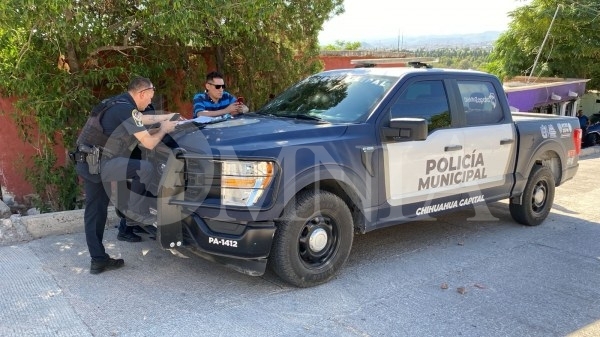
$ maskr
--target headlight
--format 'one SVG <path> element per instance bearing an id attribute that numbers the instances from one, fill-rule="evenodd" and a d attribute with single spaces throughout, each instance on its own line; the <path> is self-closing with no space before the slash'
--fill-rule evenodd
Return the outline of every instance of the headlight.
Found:
<path id="1" fill-rule="evenodd" d="M 247 161 L 222 161 L 221 184 L 221 201 L 223 205 L 251 206 L 255 205 L 258 200 L 272 181 L 274 173 L 274 166 L 273 162 L 259 161 L 261 162 Z"/>

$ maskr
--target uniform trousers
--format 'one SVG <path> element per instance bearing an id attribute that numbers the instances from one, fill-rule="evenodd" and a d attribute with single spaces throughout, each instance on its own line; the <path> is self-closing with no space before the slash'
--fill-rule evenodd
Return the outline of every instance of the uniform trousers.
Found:
<path id="1" fill-rule="evenodd" d="M 131 179 L 131 190 L 128 208 L 138 214 L 148 214 L 149 199 L 146 195 L 146 186 L 148 186 L 153 175 L 153 166 L 149 161 L 117 157 L 111 159 L 102 161 L 100 174 L 94 175 L 90 174 L 87 163 L 77 163 L 76 170 L 83 179 L 86 199 L 85 203 L 84 220 L 87 245 L 92 261 L 103 261 L 109 258 L 102 243 L 104 231 L 107 219 L 107 209 L 110 202 L 111 188 L 111 181 L 120 181 Z"/>

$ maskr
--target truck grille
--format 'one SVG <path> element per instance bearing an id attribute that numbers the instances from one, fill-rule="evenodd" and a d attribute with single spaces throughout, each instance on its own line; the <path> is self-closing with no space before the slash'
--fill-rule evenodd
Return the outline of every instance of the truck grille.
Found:
<path id="1" fill-rule="evenodd" d="M 220 163 L 207 158 L 201 158 L 185 156 L 184 176 L 185 184 L 185 201 L 194 202 L 205 202 L 211 199 L 220 199 L 220 186 L 221 182 L 220 171 L 221 173 Z"/>

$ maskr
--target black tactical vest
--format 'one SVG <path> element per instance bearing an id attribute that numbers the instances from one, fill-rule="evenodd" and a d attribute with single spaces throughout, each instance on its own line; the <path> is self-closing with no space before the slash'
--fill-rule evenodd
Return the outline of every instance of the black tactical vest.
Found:
<path id="1" fill-rule="evenodd" d="M 105 133 L 101 124 L 101 120 L 105 112 L 111 107 L 116 104 L 123 103 L 127 104 L 129 102 L 122 100 L 112 100 L 106 99 L 92 109 L 90 116 L 86 122 L 77 140 L 77 145 L 97 146 L 104 147 L 109 137 Z"/>

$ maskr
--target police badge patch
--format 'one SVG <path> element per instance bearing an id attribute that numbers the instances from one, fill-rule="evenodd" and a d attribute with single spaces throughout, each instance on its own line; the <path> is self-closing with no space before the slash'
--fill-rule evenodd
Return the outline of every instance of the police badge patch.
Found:
<path id="1" fill-rule="evenodd" d="M 137 127 L 143 127 L 142 116 L 143 116 L 141 112 L 140 113 L 137 109 L 133 109 L 132 112 L 132 117 Z"/>

